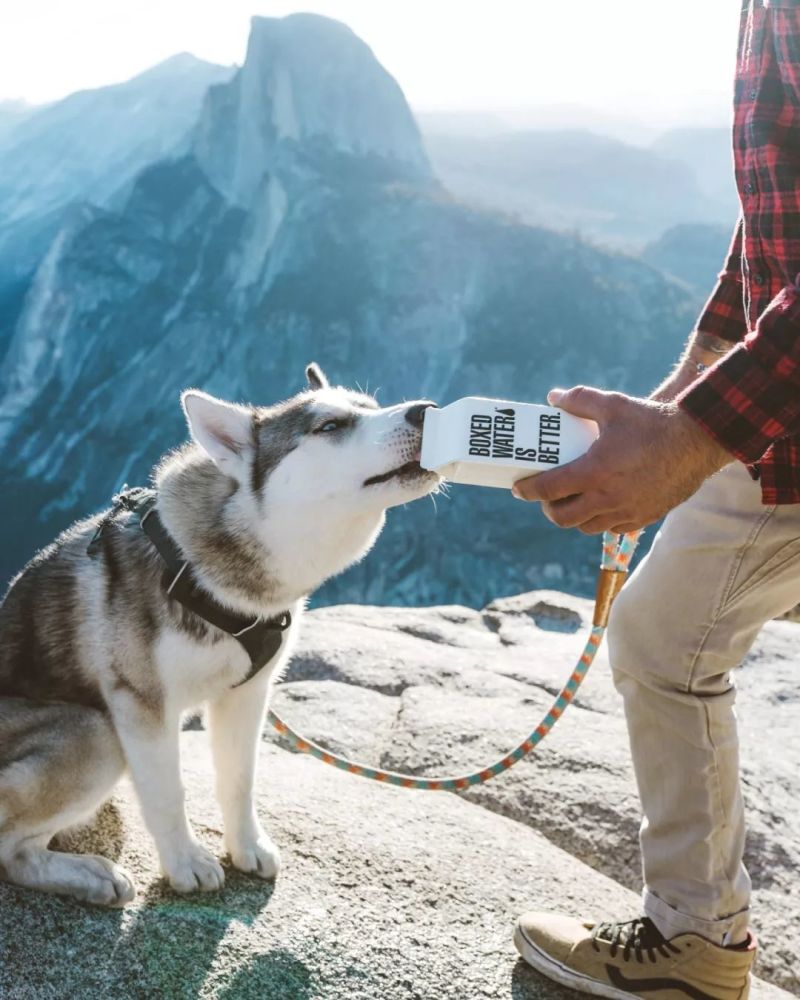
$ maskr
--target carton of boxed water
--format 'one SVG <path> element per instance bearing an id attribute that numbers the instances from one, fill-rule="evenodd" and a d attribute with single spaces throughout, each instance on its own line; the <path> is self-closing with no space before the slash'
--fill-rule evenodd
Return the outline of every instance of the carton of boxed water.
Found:
<path id="1" fill-rule="evenodd" d="M 592 421 L 576 417 L 552 406 L 477 397 L 464 397 L 443 408 L 430 408 L 425 411 L 420 465 L 426 469 L 435 471 L 451 482 L 511 489 L 516 481 L 569 462 L 584 454 L 598 435 L 598 426 Z"/>

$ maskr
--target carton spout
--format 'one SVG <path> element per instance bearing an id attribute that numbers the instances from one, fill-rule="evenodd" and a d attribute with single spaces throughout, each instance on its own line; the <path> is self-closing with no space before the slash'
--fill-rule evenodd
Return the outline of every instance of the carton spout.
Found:
<path id="1" fill-rule="evenodd" d="M 444 464 L 439 459 L 439 436 L 440 420 L 443 410 L 437 407 L 425 410 L 423 421 L 423 431 L 421 453 L 419 461 L 422 468 L 431 471 L 437 471 L 437 464 Z"/>

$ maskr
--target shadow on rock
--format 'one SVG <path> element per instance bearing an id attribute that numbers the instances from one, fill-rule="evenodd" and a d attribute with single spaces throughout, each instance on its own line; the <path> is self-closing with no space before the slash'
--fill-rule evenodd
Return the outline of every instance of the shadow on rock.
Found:
<path id="1" fill-rule="evenodd" d="M 274 891 L 274 885 L 227 868 L 225 889 L 215 893 L 177 896 L 164 881 L 153 884 L 122 929 L 114 947 L 115 956 L 114 973 L 119 985 L 126 979 L 134 985 L 126 988 L 127 996 L 184 998 L 190 1000 L 199 994 L 214 962 L 219 945 L 232 921 L 250 926 L 269 902 Z"/>
<path id="2" fill-rule="evenodd" d="M 561 986 L 537 972 L 520 958 L 513 969 L 511 987 L 511 997 L 515 1000 L 575 1000 L 576 993 L 572 990 Z"/>
<path id="3" fill-rule="evenodd" d="M 253 960 L 242 966 L 230 983 L 221 989 L 217 995 L 218 1000 L 307 1000 L 311 995 L 311 974 L 303 963 L 288 951 L 278 949 L 274 951 L 255 956 Z"/>
<path id="4" fill-rule="evenodd" d="M 251 926 L 269 902 L 274 890 L 273 884 L 227 869 L 225 889 L 217 893 L 176 896 L 162 880 L 151 885 L 139 903 L 122 910 L 108 910 L 85 905 L 70 899 L 0 884 L 0 996 L 97 998 L 120 995 L 132 1000 L 159 998 L 192 1000 L 199 995 L 215 962 L 219 946 L 232 923 Z M 276 969 L 285 968 L 284 981 L 303 981 L 304 970 L 292 968 L 289 956 L 273 958 Z M 262 988 L 261 997 L 306 996 L 304 992 L 267 994 Z M 240 993 L 228 992 L 224 996 L 249 996 L 243 985 Z"/>
<path id="5" fill-rule="evenodd" d="M 74 900 L 0 882 L 0 997 L 41 997 L 92 996 L 94 988 L 102 981 L 104 963 L 120 934 L 124 919 L 124 911 L 95 908 Z M 92 949 L 99 944 L 102 952 L 87 954 L 87 941 Z M 64 984 L 66 967 L 72 980 L 69 984 Z"/>

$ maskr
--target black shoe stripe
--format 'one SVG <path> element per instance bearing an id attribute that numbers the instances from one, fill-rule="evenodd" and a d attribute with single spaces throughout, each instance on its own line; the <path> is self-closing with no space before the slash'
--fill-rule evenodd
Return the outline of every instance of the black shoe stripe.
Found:
<path id="1" fill-rule="evenodd" d="M 672 990 L 681 991 L 693 1000 L 719 1000 L 703 991 L 684 982 L 671 978 L 628 979 L 620 970 L 607 964 L 606 971 L 610 981 L 615 986 L 628 992 L 637 993 L 641 991 L 657 992 L 663 990 Z"/>

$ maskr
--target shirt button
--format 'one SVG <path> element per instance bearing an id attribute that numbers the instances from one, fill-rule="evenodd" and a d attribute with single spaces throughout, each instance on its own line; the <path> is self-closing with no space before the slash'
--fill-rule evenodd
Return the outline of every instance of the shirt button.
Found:
<path id="1" fill-rule="evenodd" d="M 757 90 L 755 89 L 751 89 L 749 93 L 749 96 L 751 100 L 755 100 L 757 96 Z"/>
<path id="2" fill-rule="evenodd" d="M 744 186 L 744 192 L 749 195 L 752 195 L 755 191 L 755 187 L 753 183 L 747 182 Z"/>
<path id="3" fill-rule="evenodd" d="M 765 279 L 764 275 L 760 273 L 753 274 L 753 281 L 756 285 L 761 286 L 765 283 Z"/>

